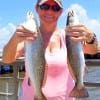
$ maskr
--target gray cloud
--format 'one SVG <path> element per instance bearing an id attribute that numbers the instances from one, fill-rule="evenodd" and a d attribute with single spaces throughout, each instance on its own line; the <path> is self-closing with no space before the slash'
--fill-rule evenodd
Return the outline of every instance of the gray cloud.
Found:
<path id="1" fill-rule="evenodd" d="M 1 50 L 4 46 L 9 40 L 13 34 L 16 28 L 16 27 L 13 23 L 9 23 L 4 27 L 0 28 L 0 41 L 1 39 L 0 44 L 0 48 Z"/>
<path id="2" fill-rule="evenodd" d="M 86 9 L 84 9 L 81 5 L 77 4 L 71 4 L 73 5 L 69 5 L 71 6 L 63 12 L 62 16 L 66 16 L 66 15 L 68 11 L 73 9 L 74 10 L 75 10 L 78 16 L 80 23 L 84 24 L 86 26 L 90 29 L 97 35 L 98 41 L 99 41 L 100 41 L 100 25 L 100 21 L 97 19 L 93 19 L 88 16 L 88 11 L 87 13 Z M 100 42 L 99 43 L 100 46 Z"/>

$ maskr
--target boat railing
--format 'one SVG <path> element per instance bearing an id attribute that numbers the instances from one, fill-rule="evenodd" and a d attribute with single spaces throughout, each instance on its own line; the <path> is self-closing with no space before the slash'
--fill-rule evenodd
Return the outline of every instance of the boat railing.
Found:
<path id="1" fill-rule="evenodd" d="M 19 97 L 18 97 L 18 88 L 19 88 L 19 84 L 23 80 L 23 77 L 19 77 L 19 69 L 21 66 L 24 66 L 24 61 L 23 58 L 18 59 L 16 61 L 10 64 L 9 64 L 9 66 L 11 66 L 13 71 L 12 71 L 12 74 L 11 75 L 9 75 L 11 73 L 7 72 L 7 73 L 5 72 L 5 73 L 3 73 L 0 75 L 0 81 L 3 82 L 5 84 L 5 89 L 4 89 L 4 86 L 1 85 L 0 83 L 1 87 L 0 88 L 3 88 L 3 89 L 0 89 L 0 90 L 2 90 L 2 91 L 0 91 L 0 98 L 10 98 L 10 99 L 6 99 L 6 100 L 20 100 L 18 99 Z M 6 64 L 2 62 L 2 59 L 0 59 L 0 65 L 2 68 L 4 65 L 8 65 L 8 64 Z M 11 91 L 10 91 L 10 87 L 12 87 Z M 7 76 L 7 73 L 8 73 L 8 76 Z M 2 99 L 2 100 L 5 100 L 5 99 Z M 4 74 L 6 74 L 6 76 Z M 13 83 L 11 84 L 11 83 Z M 3 81 L 4 81 L 4 82 Z M 7 86 L 8 85 L 8 86 Z M 11 85 L 12 85 L 12 86 Z M 1 99 L 0 100 L 1 100 Z"/>
<path id="2" fill-rule="evenodd" d="M 12 71 L 13 69 L 12 74 L 12 76 L 8 76 L 10 75 L 6 76 L 0 75 L 0 83 L 1 87 L 0 85 L 0 98 L 7 97 L 11 99 L 6 99 L 7 100 L 19 100 L 18 97 L 19 99 L 18 95 L 19 97 L 18 93 L 19 89 L 18 91 L 19 87 L 19 83 L 22 82 L 23 78 L 24 77 L 20 77 L 19 74 L 19 68 L 22 66 L 24 66 L 24 60 L 25 59 L 21 58 L 19 59 L 14 62 L 8 65 L 12 66 Z M 98 65 L 99 67 L 100 63 L 99 60 L 91 60 L 87 59 L 86 61 L 86 65 L 90 67 L 94 67 L 94 65 Z M 96 83 L 90 82 L 86 81 L 88 82 L 84 82 L 84 84 L 88 87 L 100 87 L 100 83 Z M 6 65 L 6 64 L 2 62 L 2 59 L 0 59 L 0 66 L 2 66 Z M 3 83 L 4 86 L 1 85 L 2 83 L 1 82 L 3 81 L 6 83 Z M 13 88 L 10 92 L 10 87 L 13 87 Z M 12 82 L 13 85 L 11 86 L 11 80 Z M 5 99 L 1 99 L 4 100 L 5 100 Z M 1 89 L 2 88 L 4 89 Z"/>

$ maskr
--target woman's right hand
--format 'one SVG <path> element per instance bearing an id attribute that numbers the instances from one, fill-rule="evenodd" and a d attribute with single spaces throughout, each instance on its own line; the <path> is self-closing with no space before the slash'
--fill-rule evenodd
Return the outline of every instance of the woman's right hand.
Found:
<path id="1" fill-rule="evenodd" d="M 27 40 L 31 41 L 32 40 L 36 39 L 37 35 L 38 34 L 27 29 L 22 25 L 19 25 L 16 29 L 16 30 L 14 34 L 7 44 L 5 46 L 3 50 L 3 57 L 2 58 L 4 63 L 9 63 L 13 62 L 19 57 L 23 54 L 24 50 L 24 41 Z"/>
<path id="2" fill-rule="evenodd" d="M 21 42 L 25 40 L 29 40 L 30 41 L 36 39 L 37 35 L 38 34 L 27 29 L 22 25 L 19 25 L 16 29 L 15 34 L 14 32 L 14 37 L 17 42 Z"/>

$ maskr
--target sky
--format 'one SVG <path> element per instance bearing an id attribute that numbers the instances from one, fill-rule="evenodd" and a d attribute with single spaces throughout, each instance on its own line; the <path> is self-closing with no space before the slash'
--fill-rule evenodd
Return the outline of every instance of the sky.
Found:
<path id="1" fill-rule="evenodd" d="M 4 46 L 9 40 L 14 33 L 14 32 L 16 29 L 16 28 L 19 24 L 24 22 L 25 20 L 27 11 L 32 11 L 36 17 L 39 21 L 38 16 L 35 10 L 35 5 L 37 0 L 0 0 L 0 41 L 1 39 L 0 44 L 0 48 L 1 50 Z M 95 0 L 97 1 L 93 0 L 61 0 L 63 1 L 63 5 L 64 9 L 62 14 L 58 22 L 58 27 L 61 28 L 65 28 L 66 24 L 67 13 L 69 9 L 73 9 L 77 12 L 80 23 L 84 24 L 85 25 L 90 29 L 97 35 L 98 41 L 100 40 L 100 31 L 99 33 L 100 27 L 100 13 L 99 9 L 100 4 L 100 0 Z"/>

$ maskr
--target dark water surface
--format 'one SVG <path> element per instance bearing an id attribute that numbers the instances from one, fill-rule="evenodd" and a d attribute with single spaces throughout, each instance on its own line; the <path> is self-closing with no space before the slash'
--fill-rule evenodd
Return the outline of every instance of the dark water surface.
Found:
<path id="1" fill-rule="evenodd" d="M 87 82 L 100 83 L 100 67 L 98 66 L 91 66 L 93 67 L 88 67 L 88 74 L 87 72 L 84 78 L 84 81 Z M 100 87 L 92 87 L 88 86 L 86 87 L 88 90 L 89 94 L 89 98 L 79 99 L 75 99 L 78 100 L 100 100 Z M 13 88 L 14 85 L 13 80 L 9 79 L 11 80 L 0 80 L 0 92 L 8 92 L 13 93 L 14 91 L 14 86 Z M 14 100 L 14 96 L 10 96 L 0 95 L 0 100 Z M 23 77 L 23 73 L 19 73 L 21 74 L 19 75 Z"/>
<path id="2" fill-rule="evenodd" d="M 85 76 L 84 79 L 85 82 L 96 83 L 100 83 L 100 66 L 96 66 L 90 65 L 93 67 L 88 67 L 88 71 Z M 88 86 L 86 87 L 87 89 L 89 94 L 89 98 L 77 99 L 75 100 L 100 100 L 100 87 L 96 87 L 94 86 L 92 87 Z"/>
<path id="3" fill-rule="evenodd" d="M 85 76 L 84 80 L 90 82 L 96 83 L 100 83 L 100 66 L 92 66 L 94 67 L 89 67 L 88 70 L 88 72 Z M 87 87 L 89 92 L 90 97 L 89 100 L 100 100 L 100 87 Z"/>

